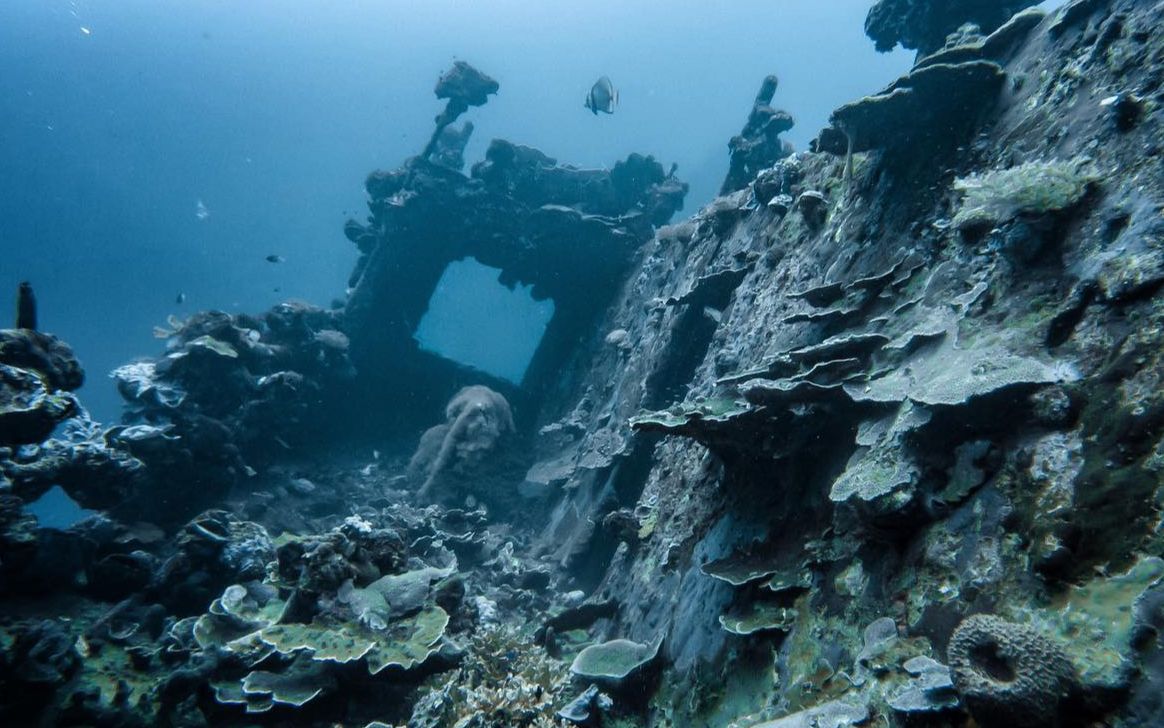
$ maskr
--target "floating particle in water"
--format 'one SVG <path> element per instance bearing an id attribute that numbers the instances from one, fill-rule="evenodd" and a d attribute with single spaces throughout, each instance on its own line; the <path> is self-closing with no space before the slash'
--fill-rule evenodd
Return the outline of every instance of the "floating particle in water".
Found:
<path id="1" fill-rule="evenodd" d="M 210 216 L 210 212 L 201 199 L 196 201 L 196 207 L 195 216 L 200 221 L 206 221 Z"/>

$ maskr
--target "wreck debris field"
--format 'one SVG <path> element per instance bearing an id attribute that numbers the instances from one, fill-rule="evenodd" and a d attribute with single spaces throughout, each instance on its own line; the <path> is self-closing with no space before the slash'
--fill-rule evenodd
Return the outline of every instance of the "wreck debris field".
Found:
<path id="1" fill-rule="evenodd" d="M 59 282 L 25 273 L 86 266 L 37 245 L 40 213 L 0 231 L 15 316 L 0 331 L 0 726 L 352 726 L 368 728 L 856 728 L 865 726 L 1018 728 L 1164 726 L 1164 103 L 1164 3 L 1157 0 L 869 0 L 838 12 L 865 49 L 909 60 L 892 78 L 813 117 L 773 67 L 751 74 L 712 181 L 653 147 L 650 134 L 598 165 L 542 151 L 546 138 L 481 137 L 523 66 L 456 55 L 395 110 L 423 128 L 400 159 L 367 161 L 361 198 L 311 251 L 290 239 L 231 243 L 249 277 L 235 302 L 274 296 L 265 306 L 202 306 L 199 279 L 164 294 L 171 315 L 153 323 L 153 339 L 108 371 L 81 365 L 93 340 L 118 350 L 135 342 L 120 326 L 152 305 L 123 299 L 126 318 L 87 328 L 77 344 L 54 328 L 96 297 L 132 289 L 113 277 L 61 301 Z M 649 82 L 605 69 L 599 52 L 571 100 L 571 113 L 613 139 L 656 93 Z M 79 180 L 55 174 L 52 158 L 13 150 L 32 189 L 52 181 L 64 229 Z M 211 234 L 228 208 L 207 195 L 169 224 Z M 298 270 L 346 274 L 318 301 L 292 295 Z M 85 43 L 103 32 L 77 3 L 49 11 Z M 100 253 L 130 276 L 150 246 L 128 242 Z M 85 405 L 109 376 L 119 411 Z M 295 204 L 270 186 L 270 218 Z M 439 11 L 416 12 L 437 34 Z"/>

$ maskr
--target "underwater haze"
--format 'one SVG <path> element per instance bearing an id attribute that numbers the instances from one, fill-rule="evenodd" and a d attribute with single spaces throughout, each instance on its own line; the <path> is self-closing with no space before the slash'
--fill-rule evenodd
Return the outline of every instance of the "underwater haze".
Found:
<path id="1" fill-rule="evenodd" d="M 1164 40 L 1164 0 L 848 0 L 514 2 L 0 1 L 0 296 L 13 299 L 11 326 L 0 321 L 0 726 L 470 728 L 1059 728 L 1164 726 Z"/>
<path id="2" fill-rule="evenodd" d="M 42 326 L 72 342 L 87 370 L 84 402 L 99 419 L 115 420 L 121 403 L 106 375 L 114 367 L 157 348 L 152 328 L 197 310 L 260 311 L 279 301 L 297 297 L 324 306 L 343 295 L 355 253 L 340 231 L 345 218 L 364 216 L 363 180 L 370 168 L 393 168 L 422 148 L 440 105 L 432 96 L 433 81 L 457 57 L 484 69 L 501 83 L 500 93 L 471 117 L 476 129 L 465 159 L 475 163 L 495 136 L 536 147 L 568 165 L 607 167 L 633 151 L 653 155 L 693 186 L 684 206 L 688 214 L 713 197 L 727 168 L 726 139 L 738 133 L 760 82 L 770 72 L 781 78 L 773 105 L 791 112 L 797 125 L 785 138 L 803 150 L 836 106 L 881 86 L 910 65 L 912 53 L 877 54 L 861 31 L 867 0 L 749 0 L 728 6 L 691 0 L 630 2 L 345 2 L 196 0 L 192 2 L 8 0 L 0 10 L 0 245 L 0 289 L 7 298 L 20 280 L 31 280 L 40 301 Z M 594 116 L 582 106 L 591 83 L 605 73 L 615 82 L 622 100 L 615 114 Z M 520 372 L 522 353 L 500 367 Z"/>

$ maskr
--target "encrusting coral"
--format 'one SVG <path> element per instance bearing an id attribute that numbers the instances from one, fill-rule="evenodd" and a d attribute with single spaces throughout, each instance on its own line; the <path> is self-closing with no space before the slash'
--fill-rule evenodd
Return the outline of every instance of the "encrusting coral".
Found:
<path id="1" fill-rule="evenodd" d="M 1067 161 L 1029 162 L 1004 170 L 994 170 L 957 179 L 953 187 L 965 196 L 953 220 L 954 225 L 960 228 L 970 228 L 1002 223 L 1020 216 L 1038 216 L 1067 210 L 1081 201 L 1099 178 L 1083 159 Z"/>

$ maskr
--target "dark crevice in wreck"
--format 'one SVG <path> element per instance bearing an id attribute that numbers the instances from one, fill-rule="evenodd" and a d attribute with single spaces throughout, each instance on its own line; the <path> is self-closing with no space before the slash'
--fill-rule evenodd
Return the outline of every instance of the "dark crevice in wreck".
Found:
<path id="1" fill-rule="evenodd" d="M 647 380 L 643 406 L 649 409 L 662 408 L 673 402 L 684 401 L 696 370 L 705 358 L 718 324 L 703 308 L 697 305 L 688 305 L 675 321 L 666 354 Z"/>
<path id="2" fill-rule="evenodd" d="M 654 451 L 659 439 L 650 435 L 642 435 L 635 438 L 628 453 L 615 462 L 607 474 L 598 495 L 599 505 L 594 509 L 592 519 L 596 521 L 589 535 L 570 556 L 567 564 L 575 585 L 587 593 L 593 592 L 603 579 L 616 550 L 622 542 L 627 525 L 636 523 L 631 511 L 639 499 L 654 461 Z"/>

